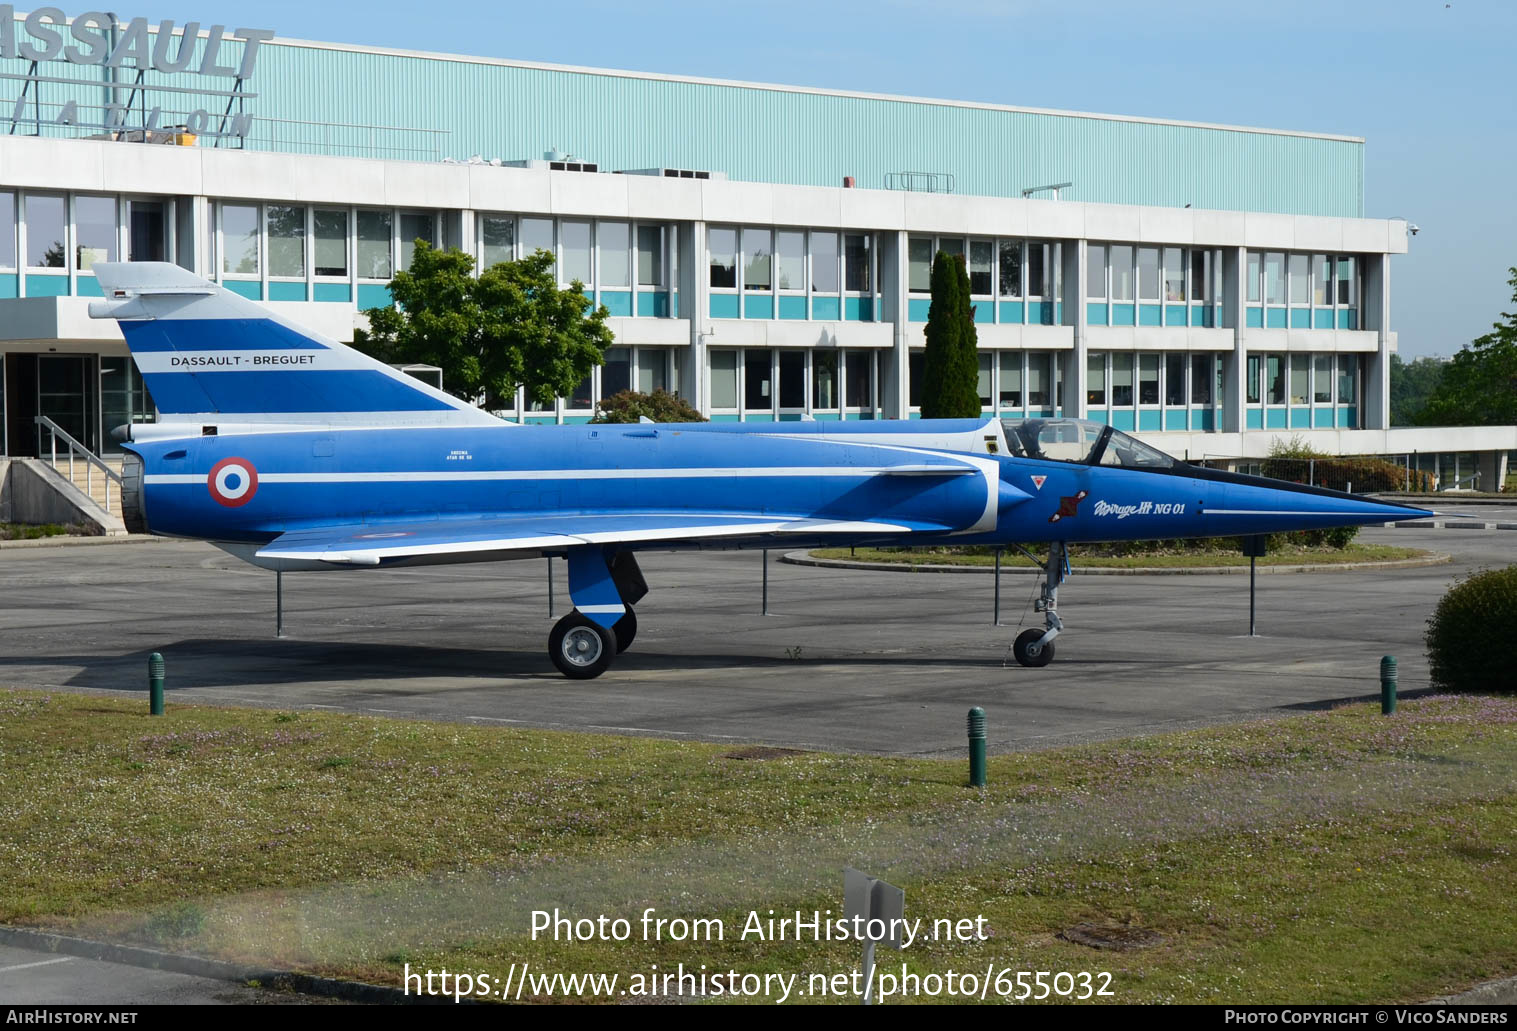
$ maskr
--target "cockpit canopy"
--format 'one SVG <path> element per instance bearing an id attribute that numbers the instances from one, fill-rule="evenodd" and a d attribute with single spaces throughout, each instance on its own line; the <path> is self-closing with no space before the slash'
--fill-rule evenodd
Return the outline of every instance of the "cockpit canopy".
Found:
<path id="1" fill-rule="evenodd" d="M 1171 470 L 1178 464 L 1176 459 L 1112 427 L 1087 420 L 1067 418 L 1036 418 L 1016 420 L 1001 420 L 1011 454 L 1019 457 L 1084 464 L 1155 470 Z"/>

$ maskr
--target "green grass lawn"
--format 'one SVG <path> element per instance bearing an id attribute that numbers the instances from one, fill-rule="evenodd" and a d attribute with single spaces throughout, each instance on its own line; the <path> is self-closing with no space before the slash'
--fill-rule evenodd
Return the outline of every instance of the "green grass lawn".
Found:
<path id="1" fill-rule="evenodd" d="M 989 790 L 965 788 L 965 763 L 806 753 L 756 761 L 734 746 L 349 716 L 180 706 L 150 718 L 145 700 L 15 691 L 0 694 L 0 920 L 398 985 L 403 965 L 505 975 L 512 962 L 550 971 L 634 972 L 706 964 L 711 971 L 840 973 L 857 965 L 855 944 L 736 941 L 748 912 L 840 909 L 842 866 L 852 864 L 905 887 L 909 917 L 986 920 L 988 941 L 922 941 L 886 960 L 922 972 L 996 969 L 1111 972 L 1115 1002 L 1415 1001 L 1517 970 L 1517 699 L 1438 697 L 1406 702 L 1392 719 L 1365 705 L 1185 733 L 991 758 Z M 698 917 L 722 919 L 724 942 L 531 942 L 531 912 L 556 908 L 573 917 Z M 1081 922 L 1154 931 L 1161 941 L 1140 951 L 1098 951 L 1056 937 Z M 1014 691 L 985 701 L 992 722 L 1016 719 Z"/>
<path id="2" fill-rule="evenodd" d="M 1071 550 L 1071 564 L 1077 568 L 1102 568 L 1125 569 L 1167 568 L 1179 569 L 1248 566 L 1250 560 L 1235 549 L 1189 547 L 1148 551 L 1138 554 L 1102 554 L 1097 546 L 1075 545 Z M 1259 566 L 1328 565 L 1402 560 L 1428 557 L 1431 553 L 1420 549 L 1368 544 L 1352 543 L 1343 548 L 1285 545 L 1258 559 Z M 994 555 L 951 548 L 880 549 L 874 548 L 827 548 L 810 551 L 812 557 L 910 565 L 960 565 L 994 567 Z M 1003 555 L 1003 568 L 1033 565 L 1026 557 L 1009 549 Z"/>
<path id="3" fill-rule="evenodd" d="M 68 535 L 85 535 L 86 531 L 81 526 L 58 524 L 27 524 L 0 522 L 0 540 L 26 540 Z"/>

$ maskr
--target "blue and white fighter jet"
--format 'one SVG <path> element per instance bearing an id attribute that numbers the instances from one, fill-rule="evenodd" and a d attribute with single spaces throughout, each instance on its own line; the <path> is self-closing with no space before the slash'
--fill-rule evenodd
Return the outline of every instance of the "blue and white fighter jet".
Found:
<path id="1" fill-rule="evenodd" d="M 133 531 L 207 540 L 250 563 L 273 570 L 335 570 L 560 556 L 566 558 L 573 609 L 548 635 L 549 658 L 570 679 L 600 676 L 636 636 L 635 604 L 648 592 L 636 556 L 642 550 L 850 545 L 1047 544 L 1048 554 L 1039 607 L 1046 624 L 1018 636 L 1013 653 L 1024 666 L 1046 666 L 1063 627 L 1056 608 L 1070 542 L 1239 535 L 1382 522 L 1426 513 L 1339 492 L 1190 466 L 1106 425 L 1075 419 L 527 426 L 508 423 L 354 350 L 287 323 L 263 307 L 169 263 L 107 263 L 94 266 L 106 299 L 90 305 L 93 317 L 117 319 L 162 421 L 130 426 L 123 469 L 124 519 Z"/>

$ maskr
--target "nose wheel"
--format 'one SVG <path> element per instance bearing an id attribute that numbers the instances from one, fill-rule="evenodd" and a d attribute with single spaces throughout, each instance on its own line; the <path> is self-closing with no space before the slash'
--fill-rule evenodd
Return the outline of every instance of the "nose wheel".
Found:
<path id="1" fill-rule="evenodd" d="M 608 669 L 618 649 L 616 637 L 611 630 L 600 626 L 575 610 L 558 621 L 549 635 L 548 650 L 550 659 L 558 670 L 569 679 L 585 680 L 597 677 Z"/>
<path id="2" fill-rule="evenodd" d="M 1024 667 L 1039 668 L 1046 666 L 1053 660 L 1055 654 L 1054 639 L 1063 631 L 1063 624 L 1057 612 L 1057 593 L 1060 585 L 1069 572 L 1067 545 L 1062 542 L 1051 542 L 1040 595 L 1034 604 L 1035 611 L 1044 613 L 1046 627 L 1028 629 L 1019 634 L 1013 643 L 1012 652 L 1017 662 Z"/>
<path id="3" fill-rule="evenodd" d="M 1017 662 L 1025 667 L 1040 668 L 1049 664 L 1054 659 L 1055 649 L 1053 641 L 1042 643 L 1046 630 L 1033 628 L 1024 631 L 1018 635 L 1013 644 L 1013 654 Z"/>

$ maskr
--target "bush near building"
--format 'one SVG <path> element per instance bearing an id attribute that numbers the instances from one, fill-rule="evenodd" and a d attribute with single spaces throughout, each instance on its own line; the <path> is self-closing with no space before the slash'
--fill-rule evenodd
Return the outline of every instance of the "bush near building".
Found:
<path id="1" fill-rule="evenodd" d="M 637 423 L 643 416 L 657 423 L 706 422 L 706 418 L 682 398 L 660 388 L 651 393 L 629 390 L 625 390 L 597 402 L 595 415 L 591 423 Z"/>
<path id="2" fill-rule="evenodd" d="M 1371 456 L 1332 456 L 1312 449 L 1297 436 L 1288 441 L 1277 439 L 1272 442 L 1269 456 L 1262 464 L 1260 472 L 1265 477 L 1347 491 L 1351 485 L 1356 493 L 1386 491 L 1433 492 L 1435 477 L 1428 471 L 1408 468 L 1402 464 Z"/>
<path id="3" fill-rule="evenodd" d="M 1517 693 L 1517 678 L 1513 675 L 1509 641 L 1512 626 L 1517 625 L 1517 565 L 1502 569 L 1481 571 L 1456 584 L 1447 592 L 1428 621 L 1425 639 L 1432 683 L 1436 687 L 1449 692 Z"/>

